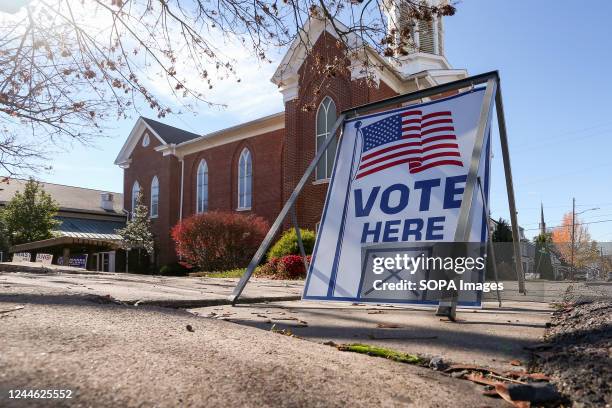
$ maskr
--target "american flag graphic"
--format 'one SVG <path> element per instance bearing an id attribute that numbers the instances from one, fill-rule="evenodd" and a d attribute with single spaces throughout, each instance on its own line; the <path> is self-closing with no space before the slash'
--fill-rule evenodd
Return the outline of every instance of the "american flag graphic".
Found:
<path id="1" fill-rule="evenodd" d="M 361 130 L 363 137 L 362 152 L 356 179 L 364 177 L 394 166 L 406 164 L 412 174 L 443 165 L 463 166 L 460 155 L 453 124 L 451 111 L 442 111 L 425 114 L 420 110 L 406 110 L 364 127 Z"/>

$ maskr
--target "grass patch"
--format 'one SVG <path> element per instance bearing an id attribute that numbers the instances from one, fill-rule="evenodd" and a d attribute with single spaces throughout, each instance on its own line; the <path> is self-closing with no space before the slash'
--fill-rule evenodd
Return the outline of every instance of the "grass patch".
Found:
<path id="1" fill-rule="evenodd" d="M 247 268 L 238 268 L 234 269 L 221 271 L 201 271 L 189 273 L 189 277 L 196 277 L 219 278 L 241 278 L 245 272 Z M 297 278 L 292 278 L 285 276 L 270 276 L 265 274 L 265 270 L 262 266 L 258 266 L 253 273 L 253 277 L 261 278 L 274 279 L 299 280 L 304 280 L 304 277 Z"/>
<path id="2" fill-rule="evenodd" d="M 384 358 L 403 363 L 414 364 L 420 364 L 424 362 L 421 358 L 415 355 L 408 354 L 385 348 L 361 344 L 345 344 L 337 346 L 338 350 L 354 352 Z"/>
<path id="3" fill-rule="evenodd" d="M 223 271 L 201 272 L 194 272 L 189 274 L 190 277 L 197 277 L 220 278 L 239 278 L 243 275 L 247 268 L 237 268 L 235 269 L 227 270 Z"/>

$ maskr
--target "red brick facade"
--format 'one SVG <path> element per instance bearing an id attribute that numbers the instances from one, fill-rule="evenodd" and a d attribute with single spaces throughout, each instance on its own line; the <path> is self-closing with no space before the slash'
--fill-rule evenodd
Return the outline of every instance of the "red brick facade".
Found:
<path id="1" fill-rule="evenodd" d="M 334 75 L 314 74 L 319 71 L 313 67 L 314 57 L 324 62 L 343 57 L 332 36 L 324 32 L 316 42 L 313 53 L 302 65 L 299 71 L 299 96 L 285 103 L 284 129 L 270 131 L 240 140 L 217 144 L 185 155 L 164 154 L 154 149 L 161 144 L 155 137 L 150 136 L 151 144 L 145 148 L 140 141 L 131 153 L 129 166 L 125 167 L 124 182 L 125 209 L 130 210 L 132 185 L 137 180 L 142 188 L 146 202 L 150 203 L 150 188 L 153 177 L 158 176 L 160 188 L 159 217 L 152 220 L 156 241 L 158 266 L 177 261 L 174 245 L 170 237 L 170 230 L 179 221 L 181 189 L 181 156 L 184 164 L 182 217 L 188 217 L 196 212 L 196 183 L 198 166 L 202 158 L 206 160 L 209 173 L 208 186 L 209 210 L 236 211 L 238 202 L 238 162 L 240 154 L 245 147 L 251 151 L 253 163 L 253 188 L 251 213 L 261 216 L 272 223 L 315 154 L 316 147 L 315 128 L 316 107 L 328 95 L 335 103 L 338 113 L 351 107 L 390 97 L 397 94 L 381 80 L 379 86 L 368 86 L 364 79 L 352 80 L 346 60 L 346 71 Z M 303 192 L 297 205 L 300 226 L 313 229 L 320 219 L 328 183 L 324 181 L 315 182 L 314 175 Z"/>

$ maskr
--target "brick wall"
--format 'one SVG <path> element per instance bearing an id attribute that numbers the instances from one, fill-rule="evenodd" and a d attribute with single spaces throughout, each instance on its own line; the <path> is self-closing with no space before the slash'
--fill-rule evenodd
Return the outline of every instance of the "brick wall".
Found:
<path id="1" fill-rule="evenodd" d="M 188 217 L 196 212 L 196 192 L 197 170 L 201 160 L 206 160 L 208 166 L 209 200 L 208 206 L 209 210 L 235 211 L 238 205 L 238 160 L 243 149 L 248 148 L 252 154 L 253 172 L 253 191 L 251 211 L 244 211 L 245 214 L 254 214 L 264 217 L 271 225 L 281 208 L 281 160 L 283 130 L 278 130 L 239 141 L 226 144 L 185 156 L 185 185 L 183 211 L 184 217 Z"/>
<path id="2" fill-rule="evenodd" d="M 171 228 L 178 221 L 178 198 L 180 194 L 179 186 L 180 182 L 180 169 L 178 161 L 175 156 L 163 156 L 161 152 L 157 152 L 153 149 L 161 144 L 155 136 L 149 135 L 150 143 L 147 147 L 143 147 L 140 139 L 131 156 L 131 164 L 124 172 L 124 208 L 131 212 L 132 194 L 132 187 L 135 181 L 139 182 L 144 198 L 144 204 L 150 208 L 151 192 L 151 183 L 154 177 L 158 176 L 159 186 L 159 216 L 151 220 L 152 228 L 156 243 L 156 264 L 160 266 L 177 261 L 173 242 L 170 235 Z"/>
<path id="3" fill-rule="evenodd" d="M 315 64 L 315 60 L 319 61 L 319 65 L 325 65 L 326 61 L 332 61 L 343 58 L 343 54 L 338 47 L 335 38 L 327 33 L 323 33 L 315 44 L 312 53 L 299 70 L 299 97 L 285 104 L 285 137 L 284 160 L 294 165 L 283 167 L 283 201 L 287 200 L 297 183 L 316 153 L 315 123 L 317 108 L 322 100 L 327 96 L 331 97 L 336 105 L 338 115 L 342 111 L 352 107 L 397 95 L 392 89 L 382 82 L 377 86 L 368 85 L 365 79 L 352 80 L 348 71 L 349 61 L 344 62 L 345 70 L 329 76 L 318 74 L 319 70 Z M 320 220 L 328 184 L 324 182 L 315 182 L 315 177 L 313 173 L 298 202 L 298 221 L 302 227 L 313 229 Z M 290 228 L 290 223 L 286 220 L 284 228 Z"/>

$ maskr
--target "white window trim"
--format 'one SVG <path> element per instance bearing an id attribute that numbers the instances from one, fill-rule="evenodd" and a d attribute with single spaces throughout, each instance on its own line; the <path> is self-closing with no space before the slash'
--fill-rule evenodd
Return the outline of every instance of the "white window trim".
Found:
<path id="1" fill-rule="evenodd" d="M 141 189 L 140 183 L 137 181 L 135 181 L 132 186 L 131 195 L 131 211 L 132 217 L 135 213 L 135 208 L 137 204 L 136 198 L 137 198 L 138 193 L 140 193 Z M 137 185 L 137 189 L 135 188 Z"/>
<path id="2" fill-rule="evenodd" d="M 334 127 L 333 124 L 328 124 L 327 121 L 330 106 L 333 104 L 334 110 L 337 108 L 334 100 L 330 96 L 325 96 L 320 103 L 317 110 L 315 117 L 315 155 L 318 151 L 318 147 L 317 144 L 319 137 L 325 136 L 323 137 L 326 142 L 329 136 L 330 138 L 330 126 Z M 315 183 L 320 184 L 324 183 L 329 181 L 328 173 L 331 173 L 331 169 L 327 169 L 328 163 L 328 156 L 329 151 L 328 149 L 320 160 L 324 160 L 325 166 L 325 178 L 319 178 L 318 169 L 318 164 L 315 168 Z M 325 126 L 326 132 L 319 134 L 318 131 L 318 119 L 321 108 L 325 109 Z"/>
<path id="3" fill-rule="evenodd" d="M 209 207 L 209 176 L 209 170 L 206 159 L 202 159 L 198 165 L 196 176 L 196 214 L 199 214 L 207 212 Z M 204 165 L 206 169 L 206 208 L 199 212 L 200 206 L 200 199 L 199 194 L 200 190 L 200 184 L 199 179 L 201 166 Z"/>
<path id="4" fill-rule="evenodd" d="M 238 168 L 237 181 L 238 185 L 237 192 L 237 197 L 238 201 L 236 211 L 249 211 L 252 209 L 253 195 L 253 166 L 252 153 L 246 146 L 241 152 L 239 157 L 238 164 Z M 241 179 L 241 164 L 243 156 L 246 152 L 250 160 L 251 168 L 251 187 L 250 198 L 251 206 L 246 207 L 241 205 L 241 185 L 240 187 Z"/>
<path id="5" fill-rule="evenodd" d="M 149 133 L 145 133 L 143 137 L 142 144 L 143 147 L 148 147 L 150 143 L 150 138 L 148 134 Z"/>
<path id="6" fill-rule="evenodd" d="M 151 195 L 150 200 L 150 218 L 153 219 L 158 218 L 159 214 L 159 194 L 160 196 L 159 179 L 155 176 L 154 176 L 151 183 L 150 194 Z M 155 181 L 157 185 L 157 211 L 154 215 L 153 213 L 153 198 L 154 200 L 153 187 Z"/>

